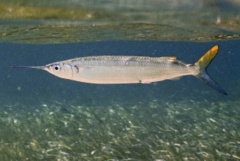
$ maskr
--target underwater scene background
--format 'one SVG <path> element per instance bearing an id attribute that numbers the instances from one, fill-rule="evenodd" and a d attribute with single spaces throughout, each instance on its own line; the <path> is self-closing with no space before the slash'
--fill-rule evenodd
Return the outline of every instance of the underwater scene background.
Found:
<path id="1" fill-rule="evenodd" d="M 34 160 L 61 161 L 158 161 L 214 161 L 230 161 L 240 160 L 240 55 L 240 23 L 239 14 L 240 2 L 236 0 L 220 0 L 210 1 L 194 0 L 190 1 L 180 0 L 167 1 L 163 0 L 113 1 L 106 0 L 92 1 L 69 0 L 68 2 L 52 0 L 48 1 L 22 0 L 2 0 L 0 4 L 0 146 L 0 161 Z M 179 60 L 192 64 L 214 45 L 219 45 L 219 52 L 208 68 L 208 74 L 228 93 L 227 97 L 208 87 L 196 78 L 189 76 L 176 80 L 170 80 L 149 84 L 115 85 L 96 85 L 77 82 L 61 79 L 41 70 L 10 68 L 14 65 L 43 65 L 54 62 L 83 56 L 112 55 L 129 55 L 159 57 L 164 56 L 177 56 Z"/>
<path id="2" fill-rule="evenodd" d="M 239 41 L 231 41 L 204 43 L 147 41 L 126 41 L 47 45 L 33 45 L 4 43 L 0 44 L 1 52 L 4 53 L 1 60 L 1 113 L 0 125 L 1 147 L 0 160 L 6 160 L 232 160 L 239 160 L 239 148 L 239 116 L 240 111 L 239 106 L 239 82 L 240 78 L 239 69 Z M 228 92 L 227 96 L 221 94 L 206 86 L 194 77 L 184 77 L 179 80 L 166 81 L 150 84 L 122 85 L 97 85 L 82 83 L 61 79 L 42 71 L 31 69 L 14 69 L 9 67 L 13 65 L 41 65 L 56 61 L 75 57 L 91 55 L 104 55 L 108 54 L 115 55 L 134 55 L 159 56 L 176 55 L 179 59 L 189 63 L 193 63 L 215 44 L 219 44 L 220 48 L 219 53 L 208 69 L 210 75 Z"/>

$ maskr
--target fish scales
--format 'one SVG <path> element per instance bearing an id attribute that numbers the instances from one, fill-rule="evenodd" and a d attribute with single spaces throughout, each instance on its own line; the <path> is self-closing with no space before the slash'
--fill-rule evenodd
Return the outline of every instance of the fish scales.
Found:
<path id="1" fill-rule="evenodd" d="M 106 65 L 113 66 L 123 66 L 121 65 L 127 66 L 125 65 L 132 66 L 157 66 L 167 64 L 176 60 L 171 57 L 159 57 L 159 58 L 134 56 L 92 56 L 90 57 L 85 57 L 73 59 L 69 60 L 70 63 L 75 63 L 83 65 L 89 65 L 96 66 L 103 65 L 108 66 Z"/>

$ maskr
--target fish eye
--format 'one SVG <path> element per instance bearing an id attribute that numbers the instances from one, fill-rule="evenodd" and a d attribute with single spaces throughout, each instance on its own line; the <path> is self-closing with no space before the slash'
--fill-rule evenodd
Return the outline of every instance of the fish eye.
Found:
<path id="1" fill-rule="evenodd" d="M 56 65 L 54 69 L 56 70 L 59 70 L 59 67 L 57 66 Z"/>
<path id="2" fill-rule="evenodd" d="M 55 64 L 51 66 L 55 71 L 59 71 L 60 69 L 60 65 L 56 64 Z"/>

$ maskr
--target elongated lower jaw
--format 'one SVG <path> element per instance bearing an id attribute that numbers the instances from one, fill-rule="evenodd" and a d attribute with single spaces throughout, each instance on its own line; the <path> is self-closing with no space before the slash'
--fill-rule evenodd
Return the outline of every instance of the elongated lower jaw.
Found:
<path id="1" fill-rule="evenodd" d="M 43 66 L 9 66 L 12 68 L 17 68 L 30 69 L 39 69 L 43 70 L 47 67 Z"/>

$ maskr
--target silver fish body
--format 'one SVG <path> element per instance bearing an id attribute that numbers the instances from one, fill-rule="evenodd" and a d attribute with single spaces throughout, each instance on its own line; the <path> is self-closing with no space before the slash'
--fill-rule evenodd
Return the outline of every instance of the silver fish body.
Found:
<path id="1" fill-rule="evenodd" d="M 85 57 L 79 58 L 53 63 L 46 65 L 45 70 L 59 77 L 76 81 L 89 83 L 100 84 L 118 84 L 141 83 L 147 83 L 156 82 L 169 79 L 174 79 L 182 76 L 189 75 L 195 75 L 199 73 L 199 71 L 196 66 L 190 65 L 177 60 L 175 57 L 160 57 L 156 58 L 150 57 L 124 56 L 94 56 L 92 57 Z"/>
<path id="2" fill-rule="evenodd" d="M 184 76 L 191 75 L 199 78 L 202 82 L 225 95 L 228 94 L 210 78 L 206 72 L 206 69 L 218 52 L 218 44 L 204 54 L 196 63 L 192 64 L 187 64 L 183 62 L 175 59 L 177 57 L 154 57 L 132 56 L 97 56 L 83 57 L 61 61 L 45 65 L 46 66 L 11 66 L 17 68 L 32 68 L 44 70 L 58 77 L 71 80 L 82 82 L 98 84 L 119 84 L 142 83 L 149 83 L 178 78 Z"/>

